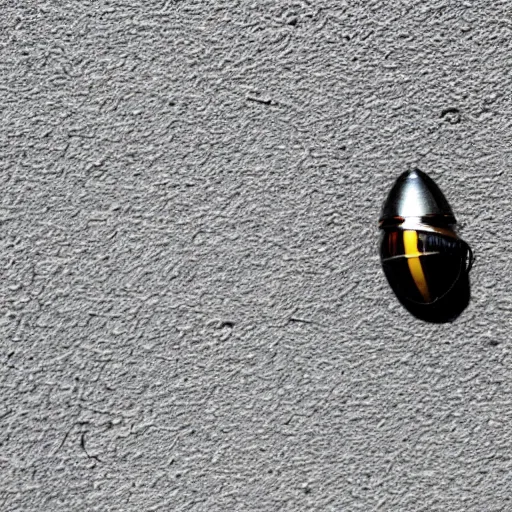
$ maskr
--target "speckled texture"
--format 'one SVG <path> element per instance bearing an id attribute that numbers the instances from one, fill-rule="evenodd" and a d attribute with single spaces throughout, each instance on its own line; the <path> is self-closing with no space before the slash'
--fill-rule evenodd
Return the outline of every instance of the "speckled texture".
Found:
<path id="1" fill-rule="evenodd" d="M 1 185 L 0 376 L 0 507 L 2 511 L 422 511 L 512 511 L 511 259 L 512 77 L 512 25 L 509 1 L 343 2 L 129 1 L 74 2 L 3 0 L 0 21 L 0 181 Z M 381 204 L 396 175 L 415 165 L 431 174 L 448 197 L 476 256 L 470 306 L 453 325 L 433 325 L 418 321 L 401 308 L 386 283 L 378 262 L 376 222 Z"/>

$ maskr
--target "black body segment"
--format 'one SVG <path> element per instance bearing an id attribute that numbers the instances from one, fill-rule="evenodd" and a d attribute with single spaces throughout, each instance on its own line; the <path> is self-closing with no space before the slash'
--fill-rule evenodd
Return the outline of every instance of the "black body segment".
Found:
<path id="1" fill-rule="evenodd" d="M 459 239 L 445 237 L 434 233 L 416 232 L 417 244 L 417 252 L 408 254 L 405 248 L 403 231 L 395 231 L 384 234 L 381 245 L 381 259 L 384 272 L 390 285 L 397 295 L 416 303 L 425 304 L 433 303 L 446 295 L 465 271 L 469 254 L 467 245 Z"/>

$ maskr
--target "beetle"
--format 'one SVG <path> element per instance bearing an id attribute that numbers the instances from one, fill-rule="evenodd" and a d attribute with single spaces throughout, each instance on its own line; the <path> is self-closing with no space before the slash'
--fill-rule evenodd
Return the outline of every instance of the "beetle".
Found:
<path id="1" fill-rule="evenodd" d="M 469 273 L 474 260 L 471 248 L 457 233 L 455 216 L 447 200 L 435 182 L 425 173 L 417 169 L 404 172 L 399 176 L 384 203 L 379 221 L 379 227 L 382 231 L 380 248 L 381 264 L 388 282 L 398 298 L 404 305 L 411 304 L 431 307 L 447 296 L 459 281 Z"/>

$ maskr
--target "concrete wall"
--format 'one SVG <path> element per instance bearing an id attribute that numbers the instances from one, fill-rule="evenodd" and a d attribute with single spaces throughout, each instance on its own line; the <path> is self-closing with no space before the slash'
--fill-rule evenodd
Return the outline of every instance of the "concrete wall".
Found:
<path id="1" fill-rule="evenodd" d="M 0 297 L 0 507 L 2 511 L 412 511 L 512 511 L 511 357 L 509 343 L 512 304 L 510 195 L 512 184 L 511 10 L 509 1 L 313 2 L 163 1 L 27 2 L 4 0 L 0 20 L 0 193 L 1 288 Z M 379 269 L 377 220 L 383 199 L 396 176 L 413 165 L 429 173 L 445 192 L 476 254 L 471 304 L 453 325 L 423 323 L 402 310 Z"/>

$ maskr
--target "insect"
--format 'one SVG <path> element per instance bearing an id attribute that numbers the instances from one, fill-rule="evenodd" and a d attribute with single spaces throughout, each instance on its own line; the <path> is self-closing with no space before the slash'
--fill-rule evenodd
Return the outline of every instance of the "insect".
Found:
<path id="1" fill-rule="evenodd" d="M 468 244 L 459 237 L 456 231 L 456 219 L 448 202 L 439 188 L 427 174 L 418 170 L 403 172 L 394 184 L 384 204 L 378 226 L 383 231 L 380 250 L 382 266 L 388 282 L 400 301 L 405 305 L 410 304 L 431 307 L 447 296 L 460 280 L 467 277 L 473 263 L 473 254 Z"/>

